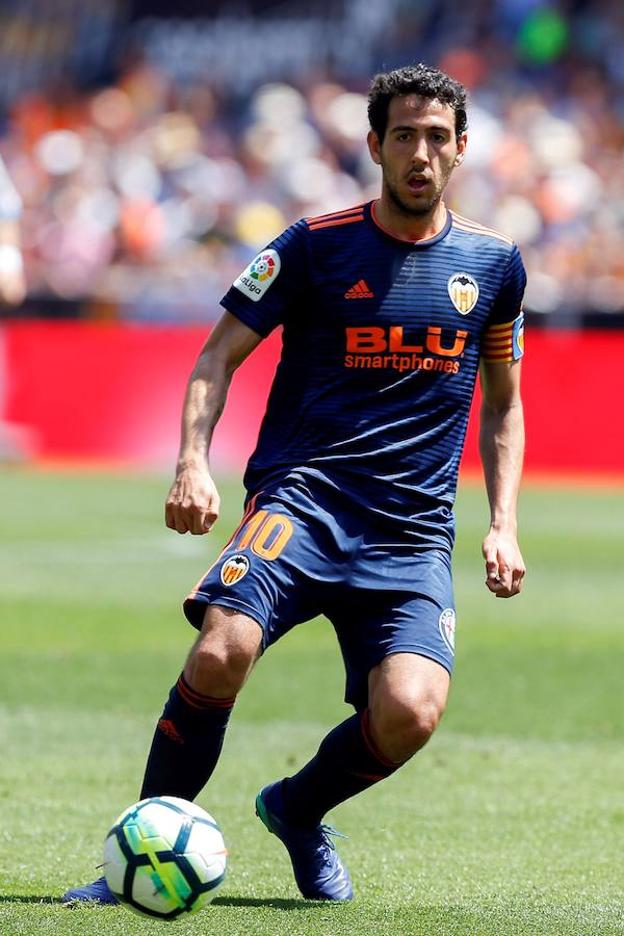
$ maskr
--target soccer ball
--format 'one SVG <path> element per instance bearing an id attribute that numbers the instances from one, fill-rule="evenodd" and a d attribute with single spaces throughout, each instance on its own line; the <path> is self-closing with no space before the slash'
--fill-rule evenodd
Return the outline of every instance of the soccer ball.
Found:
<path id="1" fill-rule="evenodd" d="M 213 817 L 194 803 L 175 797 L 164 796 L 145 799 L 127 808 L 116 820 L 106 838 L 104 849 L 104 871 L 109 888 L 124 905 L 140 914 L 163 919 L 174 919 L 183 914 L 194 913 L 206 905 L 213 896 L 213 890 L 224 880 L 227 853 L 220 829 Z"/>

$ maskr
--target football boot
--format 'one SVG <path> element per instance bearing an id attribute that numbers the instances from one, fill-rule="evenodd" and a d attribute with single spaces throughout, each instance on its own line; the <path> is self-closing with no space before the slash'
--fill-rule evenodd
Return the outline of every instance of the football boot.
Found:
<path id="1" fill-rule="evenodd" d="M 345 837 L 329 826 L 321 824 L 313 827 L 297 826 L 287 820 L 284 807 L 282 781 L 278 781 L 263 788 L 256 798 L 256 813 L 268 830 L 279 838 L 285 846 L 289 854 L 296 882 L 303 896 L 309 899 L 339 901 L 351 901 L 353 894 L 350 877 L 337 852 L 331 836 Z"/>
<path id="2" fill-rule="evenodd" d="M 106 878 L 102 876 L 90 884 L 77 888 L 66 891 L 61 898 L 61 903 L 88 902 L 103 904 L 117 904 L 120 902 L 107 885 Z"/>

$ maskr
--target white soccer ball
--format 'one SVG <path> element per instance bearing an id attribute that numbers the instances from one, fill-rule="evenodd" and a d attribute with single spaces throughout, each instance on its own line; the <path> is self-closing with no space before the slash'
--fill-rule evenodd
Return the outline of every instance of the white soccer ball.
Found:
<path id="1" fill-rule="evenodd" d="M 164 796 L 145 799 L 127 808 L 116 820 L 106 838 L 104 849 L 104 871 L 109 888 L 124 905 L 140 914 L 163 919 L 171 919 L 198 911 L 210 901 L 214 891 L 225 877 L 227 852 L 219 826 L 212 816 L 194 803 L 175 797 Z"/>

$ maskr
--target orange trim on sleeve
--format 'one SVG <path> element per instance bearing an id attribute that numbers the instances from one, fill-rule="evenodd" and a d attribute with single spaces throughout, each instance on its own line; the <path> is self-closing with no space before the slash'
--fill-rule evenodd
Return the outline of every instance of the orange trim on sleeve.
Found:
<path id="1" fill-rule="evenodd" d="M 306 218 L 307 224 L 315 224 L 319 222 L 322 222 L 354 213 L 361 213 L 366 203 L 361 203 L 350 208 Z"/>
<path id="2" fill-rule="evenodd" d="M 467 233 L 481 234 L 499 239 L 511 246 L 514 242 L 513 239 L 495 230 L 485 226 L 475 221 L 466 218 L 452 211 L 453 222 L 455 227 Z"/>
<path id="3" fill-rule="evenodd" d="M 312 231 L 330 227 L 348 224 L 355 222 L 364 220 L 364 214 L 361 213 L 356 215 L 346 217 L 313 224 L 308 222 L 308 228 Z"/>

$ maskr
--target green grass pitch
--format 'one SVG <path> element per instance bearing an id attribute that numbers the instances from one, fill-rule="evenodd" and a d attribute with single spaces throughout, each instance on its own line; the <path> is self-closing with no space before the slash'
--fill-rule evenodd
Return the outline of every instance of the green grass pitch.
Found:
<path id="1" fill-rule="evenodd" d="M 217 773 L 198 801 L 221 821 L 230 852 L 228 877 L 209 909 L 170 928 L 178 934 L 227 934 L 231 936 L 382 936 L 398 934 L 490 936 L 624 933 L 624 726 L 622 594 L 624 543 L 621 497 L 614 491 L 526 487 L 521 503 L 522 543 L 529 568 L 524 595 L 511 601 L 496 600 L 485 590 L 480 548 L 488 511 L 480 488 L 467 485 L 460 492 L 455 574 L 459 613 L 457 668 L 447 715 L 430 745 L 393 778 L 336 810 L 330 820 L 351 837 L 339 846 L 355 880 L 356 900 L 345 907 L 306 903 L 298 896 L 283 847 L 253 816 L 253 797 L 263 783 L 296 769 L 314 750 L 323 733 L 349 711 L 342 702 L 342 667 L 331 627 L 321 620 L 301 627 L 264 657 L 239 701 Z M 0 935 L 5 936 L 161 934 L 167 925 L 140 919 L 121 908 L 64 908 L 57 900 L 65 888 L 94 878 L 106 829 L 120 811 L 137 798 L 145 755 L 165 694 L 177 676 L 192 635 L 178 605 L 239 519 L 239 486 L 225 483 L 222 520 L 210 538 L 180 537 L 165 529 L 160 517 L 167 482 L 161 478 L 5 471 L 0 477 Z"/>

